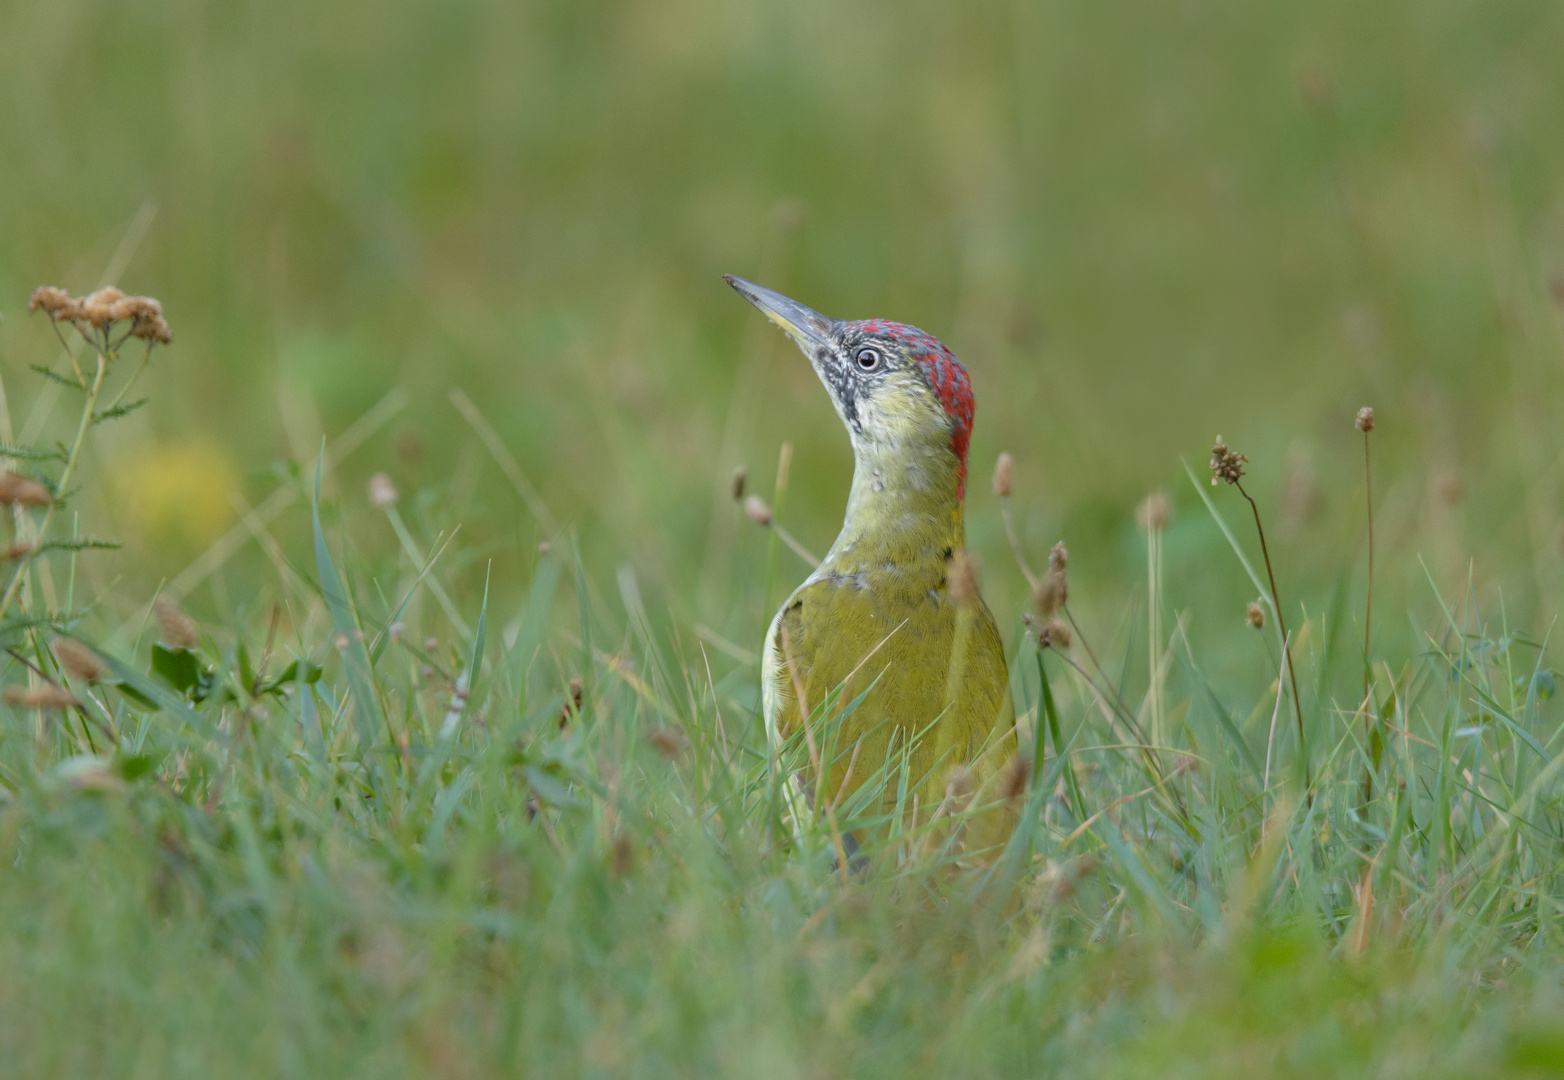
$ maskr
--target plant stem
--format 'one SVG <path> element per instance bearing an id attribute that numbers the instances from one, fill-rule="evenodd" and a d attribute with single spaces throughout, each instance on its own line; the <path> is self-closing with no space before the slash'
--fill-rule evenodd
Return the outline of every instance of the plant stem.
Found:
<path id="1" fill-rule="evenodd" d="M 1161 704 L 1160 669 L 1158 649 L 1160 631 L 1158 611 L 1160 589 L 1161 529 L 1154 525 L 1149 525 L 1147 531 L 1148 583 L 1148 620 L 1149 682 L 1148 693 L 1151 716 L 1152 744 L 1160 748 L 1166 743 Z"/>
<path id="2" fill-rule="evenodd" d="M 1000 498 L 1001 515 L 1008 541 L 1017 563 L 1034 595 L 1040 583 L 1038 577 L 1033 571 L 1026 560 L 1009 508 L 1009 496 Z"/>
<path id="3" fill-rule="evenodd" d="M 20 557 L 12 579 L 0 600 L 0 620 L 5 617 L 18 596 L 32 564 L 44 543 L 58 507 L 58 499 L 68 488 L 84 445 L 86 433 L 93 425 L 96 406 L 102 390 L 107 370 L 107 359 L 99 352 L 96 373 L 87 391 L 79 426 L 56 488 L 56 497 L 47 507 L 28 551 Z"/>
<path id="4" fill-rule="evenodd" d="M 1368 530 L 1367 575 L 1367 592 L 1365 605 L 1363 698 L 1366 729 L 1372 729 L 1375 719 L 1370 693 L 1372 670 L 1370 660 L 1370 637 L 1372 606 L 1373 574 L 1373 508 L 1370 458 L 1369 431 L 1364 431 L 1364 451 L 1366 498 Z M 1374 770 L 1377 763 L 1371 751 L 1365 766 L 1363 785 L 1363 802 L 1366 806 L 1372 798 Z"/>
<path id="5" fill-rule="evenodd" d="M 1304 749 L 1304 732 L 1299 689 L 1290 650 L 1290 638 L 1288 634 L 1262 524 L 1257 505 L 1240 483 L 1235 481 L 1235 485 L 1251 507 L 1260 541 L 1271 590 L 1271 597 L 1278 624 L 1278 630 L 1282 637 L 1284 657 L 1292 687 L 1300 746 L 1300 755 Z"/>
<path id="6" fill-rule="evenodd" d="M 1371 668 L 1369 659 L 1370 641 L 1370 628 L 1372 609 L 1374 528 L 1369 443 L 1369 433 L 1364 431 L 1364 449 L 1368 534 L 1368 546 L 1367 591 L 1365 613 L 1364 656 L 1364 697 L 1367 698 L 1370 686 Z"/>

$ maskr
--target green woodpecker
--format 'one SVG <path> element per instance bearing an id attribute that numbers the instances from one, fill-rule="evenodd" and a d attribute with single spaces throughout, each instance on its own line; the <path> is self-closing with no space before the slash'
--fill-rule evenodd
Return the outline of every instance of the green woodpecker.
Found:
<path id="1" fill-rule="evenodd" d="M 886 776 L 884 808 L 894 803 L 905 760 L 910 794 L 919 795 L 925 816 L 947 795 L 985 786 L 1012 754 L 1016 743 L 1004 651 L 996 623 L 978 594 L 964 554 L 963 500 L 974 405 L 968 373 L 947 347 L 920 329 L 890 321 L 834 321 L 770 289 L 728 275 L 727 282 L 788 334 L 807 356 L 849 433 L 856 462 L 842 530 L 820 565 L 786 600 L 770 624 L 762 655 L 762 706 L 772 747 L 801 730 L 800 701 L 813 710 L 839 686 L 838 709 L 869 691 L 833 733 L 830 747 L 813 747 L 817 762 L 799 786 L 810 792 L 821 779 L 829 803 L 877 773 Z"/>

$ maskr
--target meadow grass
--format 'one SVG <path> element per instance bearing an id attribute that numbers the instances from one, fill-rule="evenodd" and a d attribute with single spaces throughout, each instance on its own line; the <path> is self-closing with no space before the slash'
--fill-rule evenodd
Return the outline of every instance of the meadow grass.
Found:
<path id="1" fill-rule="evenodd" d="M 52 550 L 7 550 L 0 723 L 0 1048 L 7 1075 L 1518 1076 L 1561 1074 L 1560 737 L 1550 636 L 1559 606 L 1561 317 L 1559 7 L 1550 3 L 1094 4 L 488 2 L 0 3 L 0 457 L 49 493 L 8 484 L 8 547 L 48 524 Z M 866 796 L 790 807 L 778 776 L 810 760 L 797 739 L 773 755 L 755 712 L 765 621 L 834 534 L 850 475 L 845 436 L 802 358 L 720 283 L 727 271 L 772 284 L 833 315 L 898 317 L 938 333 L 970 367 L 977 396 L 967 540 L 1007 644 L 1026 774 L 1008 847 L 974 858 L 961 832 L 1000 791 L 962 791 L 915 813 L 897 762 L 860 763 Z M 40 280 L 83 292 L 110 283 L 161 297 L 175 332 L 127 395 L 135 352 L 111 361 L 106 417 L 71 388 L 98 370 L 22 309 Z M 1216 431 L 1245 453 L 1269 559 L 1245 502 L 1200 467 Z M 1069 603 L 1033 620 L 1036 574 L 1056 540 L 1069 545 Z M 1352 418 L 1373 404 L 1373 622 L 1370 628 L 1364 440 Z M 839 695 L 816 704 L 820 750 L 845 765 Z M 736 465 L 786 534 L 760 530 L 729 493 Z M 846 867 L 835 856 L 844 829 L 872 838 L 870 857 Z M 981 481 L 1001 449 L 1015 455 L 1003 502 Z"/>
<path id="2" fill-rule="evenodd" d="M 449 530 L 422 537 L 398 513 L 404 497 L 381 475 L 361 498 L 322 500 L 325 454 L 294 480 L 314 538 L 306 553 L 275 550 L 280 594 L 226 626 L 199 626 L 165 596 L 118 630 L 72 606 L 76 562 L 100 553 L 72 546 L 53 557 L 69 582 L 58 610 L 45 603 L 46 555 L 17 560 L 0 752 L 0 886 L 7 979 L 0 1042 L 17 1075 L 1256 1075 L 1516 1075 L 1564 1066 L 1556 1024 L 1564 927 L 1558 904 L 1563 746 L 1546 712 L 1556 684 L 1540 643 L 1465 596 L 1431 598 L 1416 651 L 1369 654 L 1367 697 L 1332 697 L 1365 674 L 1344 590 L 1284 639 L 1273 620 L 1246 699 L 1213 687 L 1183 618 L 1147 569 L 1162 669 L 1139 682 L 1084 641 L 1019 625 L 1009 662 L 1029 777 L 917 807 L 904 761 L 854 763 L 867 783 L 858 796 L 789 803 L 780 777 L 850 756 L 833 731 L 854 705 L 833 693 L 814 708 L 814 746 L 768 747 L 755 705 L 756 660 L 743 646 L 650 606 L 630 565 L 598 581 L 568 528 L 537 548 L 518 603 L 451 590 Z M 1229 506 L 1191 474 L 1207 515 L 1232 546 L 1212 552 L 1267 593 Z M 1004 848 L 979 855 L 962 841 L 964 822 L 1007 799 L 1020 820 Z M 1284 712 L 1285 643 L 1299 654 L 1303 751 Z M 342 542 L 357 527 L 394 533 L 398 557 L 377 563 Z M 838 858 L 845 832 L 870 839 L 851 864 Z M 1111 647 L 1139 657 L 1134 616 Z M 13 507 L 22 536 L 49 510 Z M 79 428 L 108 424 L 90 393 Z"/>

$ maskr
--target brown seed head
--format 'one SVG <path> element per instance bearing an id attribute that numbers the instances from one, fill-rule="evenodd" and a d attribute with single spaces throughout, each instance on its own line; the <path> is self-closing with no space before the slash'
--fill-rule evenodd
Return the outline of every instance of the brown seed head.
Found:
<path id="1" fill-rule="evenodd" d="M 106 667 L 98 655 L 89 647 L 73 639 L 61 637 L 54 640 L 51 644 L 51 649 L 62 668 L 75 677 L 88 682 L 96 682 L 106 674 Z"/>
<path id="2" fill-rule="evenodd" d="M 23 541 L 16 541 L 7 546 L 4 552 L 4 557 L 9 560 L 13 560 L 21 558 L 28 554 L 34 549 L 31 543 Z"/>
<path id="3" fill-rule="evenodd" d="M 1356 411 L 1355 426 L 1357 430 L 1366 434 L 1374 429 L 1375 423 L 1375 417 L 1373 407 L 1365 406 Z"/>
<path id="4" fill-rule="evenodd" d="M 154 603 L 153 613 L 162 641 L 174 649 L 189 650 L 195 647 L 199 640 L 199 626 L 171 597 L 161 596 Z"/>
<path id="5" fill-rule="evenodd" d="M 1061 574 L 1048 573 L 1037 584 L 1033 591 L 1033 602 L 1039 614 L 1045 618 L 1051 618 L 1067 598 L 1067 578 Z"/>
<path id="6" fill-rule="evenodd" d="M 626 833 L 616 833 L 613 838 L 610 850 L 610 873 L 615 878 L 625 877 L 634 870 L 635 860 L 635 845 Z"/>
<path id="7" fill-rule="evenodd" d="M 1014 475 L 1014 460 L 1008 452 L 1002 452 L 997 459 L 992 481 L 994 493 L 1002 498 L 1008 498 L 1012 494 Z"/>
<path id="8" fill-rule="evenodd" d="M 743 507 L 746 514 L 752 521 L 761 526 L 769 528 L 773 520 L 771 508 L 758 495 L 750 495 L 743 500 Z"/>
<path id="9" fill-rule="evenodd" d="M 113 303 L 111 312 L 115 321 L 127 321 L 162 318 L 162 304 L 154 298 L 141 296 L 127 296 Z"/>
<path id="10" fill-rule="evenodd" d="M 52 495 L 48 488 L 34 480 L 22 477 L 10 472 L 0 473 L 0 503 L 22 506 L 40 507 L 49 505 L 52 501 Z"/>
<path id="11" fill-rule="evenodd" d="M 566 728 L 572 718 L 579 715 L 582 710 L 584 685 L 582 679 L 578 677 L 573 677 L 568 680 L 566 697 L 562 705 L 559 725 L 561 729 Z"/>
<path id="12" fill-rule="evenodd" d="M 102 329 L 116 320 L 114 309 L 116 304 L 125 298 L 124 293 L 110 285 L 91 294 L 82 301 L 84 318 L 95 328 Z"/>
<path id="13" fill-rule="evenodd" d="M 52 318 L 56 318 L 71 308 L 72 299 L 65 290 L 51 286 L 39 286 L 31 295 L 29 302 L 29 311 L 42 310 Z"/>
<path id="14" fill-rule="evenodd" d="M 1165 528 L 1171 517 L 1171 507 L 1169 498 L 1163 492 L 1154 492 L 1142 501 L 1137 511 L 1137 519 L 1142 529 L 1148 532 Z"/>
<path id="15" fill-rule="evenodd" d="M 687 740 L 682 730 L 677 727 L 657 727 L 648 732 L 647 738 L 663 756 L 671 759 L 680 753 L 687 744 Z"/>
<path id="16" fill-rule="evenodd" d="M 34 687 L 10 687 L 5 690 L 3 700 L 8 704 L 26 708 L 70 708 L 78 704 L 74 696 L 64 689 L 52 684 L 44 684 Z"/>
<path id="17" fill-rule="evenodd" d="M 1040 648 L 1069 648 L 1072 642 L 1072 633 L 1068 624 L 1055 618 L 1050 620 L 1038 630 L 1038 643 Z"/>
<path id="18" fill-rule="evenodd" d="M 742 465 L 734 468 L 730 484 L 730 493 L 735 502 L 743 500 L 747 481 L 747 471 Z"/>
<path id="19" fill-rule="evenodd" d="M 1011 756 L 1002 774 L 1001 791 L 1003 799 L 1007 802 L 1013 802 L 1021 797 L 1026 791 L 1033 764 L 1020 754 Z"/>
<path id="20" fill-rule="evenodd" d="M 948 775 L 945 795 L 947 800 L 953 800 L 965 798 L 973 792 L 975 785 L 973 772 L 965 766 L 957 766 L 952 768 Z"/>
<path id="21" fill-rule="evenodd" d="M 1212 449 L 1210 465 L 1213 487 L 1221 480 L 1229 484 L 1236 484 L 1244 474 L 1244 466 L 1248 461 L 1247 457 L 1232 451 L 1219 435 Z"/>
<path id="22" fill-rule="evenodd" d="M 389 509 L 395 505 L 399 498 L 397 490 L 388 475 L 382 472 L 376 472 L 370 479 L 367 486 L 368 496 L 371 505 L 378 509 Z"/>
<path id="23" fill-rule="evenodd" d="M 140 316 L 136 318 L 131 331 L 132 336 L 152 343 L 167 344 L 172 342 L 171 332 L 167 323 L 161 314 Z"/>
<path id="24" fill-rule="evenodd" d="M 1264 628 L 1266 621 L 1265 608 L 1258 602 L 1251 602 L 1247 605 L 1246 614 L 1246 620 L 1248 625 L 1258 630 Z"/>
<path id="25" fill-rule="evenodd" d="M 958 549 L 953 554 L 947 566 L 947 577 L 948 589 L 951 600 L 959 606 L 965 606 L 975 603 L 980 596 L 976 570 L 972 561 L 965 549 Z"/>
<path id="26" fill-rule="evenodd" d="M 1039 613 L 1046 619 L 1052 617 L 1059 608 L 1067 604 L 1069 590 L 1067 572 L 1068 552 L 1061 541 L 1055 544 L 1049 555 L 1049 569 L 1034 588 L 1033 599 Z"/>

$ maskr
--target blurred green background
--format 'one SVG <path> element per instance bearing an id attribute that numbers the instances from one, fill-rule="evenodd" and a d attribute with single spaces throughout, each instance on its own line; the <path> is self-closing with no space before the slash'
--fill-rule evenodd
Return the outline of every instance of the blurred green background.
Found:
<path id="1" fill-rule="evenodd" d="M 1168 489 L 1179 511 L 1166 545 L 1173 600 L 1201 628 L 1238 628 L 1252 590 L 1199 507 L 1178 460 L 1200 471 L 1217 432 L 1253 459 L 1254 489 L 1272 518 L 1284 593 L 1309 603 L 1361 572 L 1362 444 L 1350 424 L 1359 404 L 1377 407 L 1376 480 L 1388 608 L 1430 600 L 1417 555 L 1456 592 L 1467 572 L 1517 620 L 1544 627 L 1555 606 L 1560 564 L 1558 384 L 1564 287 L 1564 7 L 1538 2 L 1237 3 L 803 2 L 769 5 L 688 0 L 501 3 L 3 2 L 0 20 L 0 372 L 18 432 L 42 385 L 25 367 L 60 355 L 44 323 L 24 310 L 34 284 L 90 289 L 119 250 L 132 251 L 119 285 L 163 299 L 177 342 L 155 360 L 149 408 L 95 438 L 82 529 L 128 539 L 128 550 L 82 563 L 111 608 L 128 613 L 251 506 L 396 387 L 410 402 L 342 465 L 335 492 L 362 506 L 367 475 L 382 469 L 410 496 L 422 538 L 460 522 L 470 550 L 448 570 L 475 585 L 492 555 L 499 590 L 519 589 L 540 531 L 447 394 L 470 394 L 596 564 L 630 563 L 678 618 L 704 621 L 749 646 L 762 628 L 764 540 L 727 501 L 728 476 L 741 464 L 768 498 L 781 443 L 796 451 L 783 519 L 816 552 L 833 538 L 851 473 L 848 443 L 805 361 L 719 279 L 739 272 L 840 317 L 894 317 L 943 337 L 970 368 L 978 399 L 968 526 L 995 606 L 1008 626 L 1021 607 L 986 475 L 1001 448 L 1018 457 L 1018 509 L 1034 559 L 1061 536 L 1071 544 L 1078 607 L 1111 628 L 1145 581 L 1133 507 L 1149 490 Z M 276 572 L 253 544 L 189 602 L 197 609 L 241 603 Z M 383 528 L 353 534 L 366 550 L 395 551 Z M 287 545 L 306 525 L 297 510 L 275 526 Z M 805 572 L 783 552 L 778 587 Z"/>

